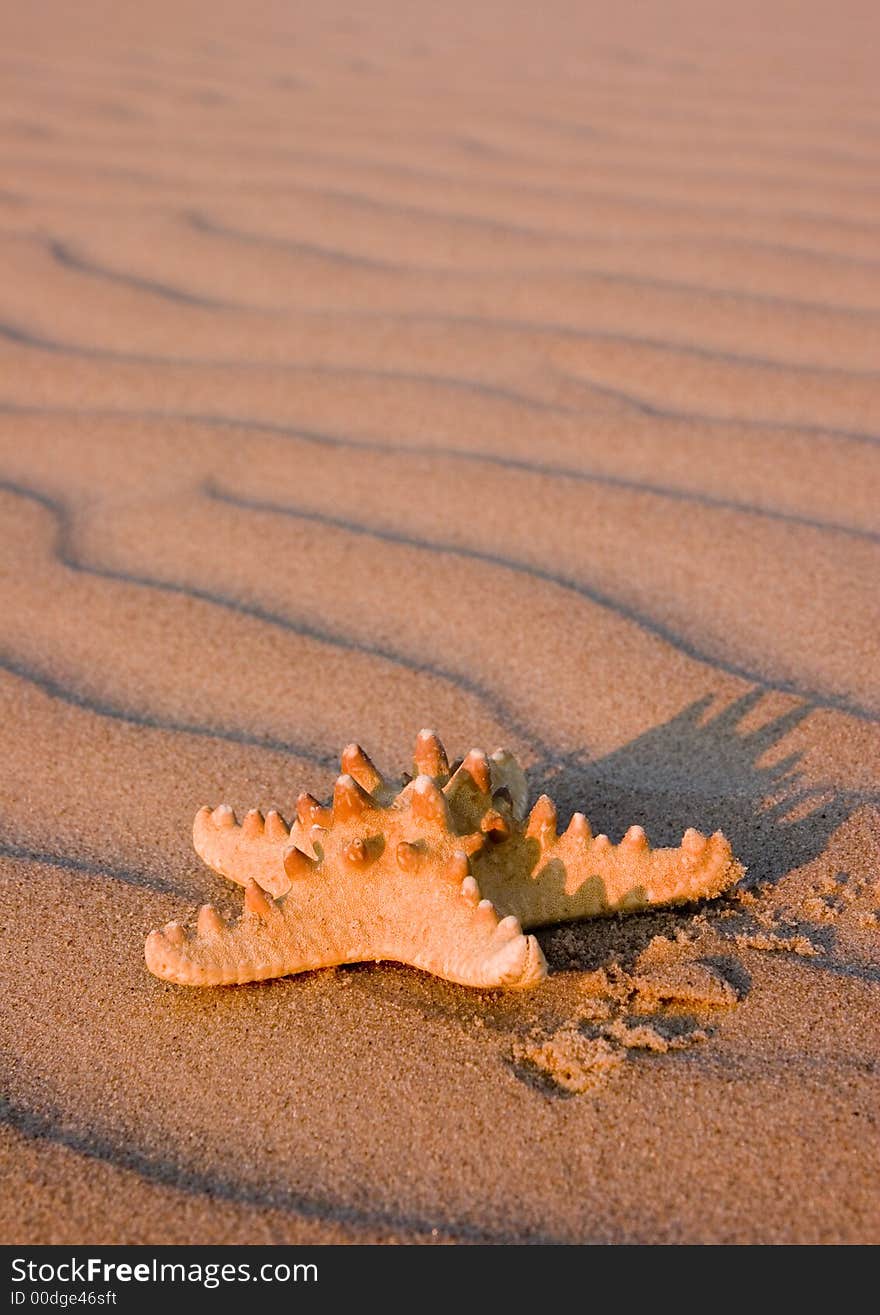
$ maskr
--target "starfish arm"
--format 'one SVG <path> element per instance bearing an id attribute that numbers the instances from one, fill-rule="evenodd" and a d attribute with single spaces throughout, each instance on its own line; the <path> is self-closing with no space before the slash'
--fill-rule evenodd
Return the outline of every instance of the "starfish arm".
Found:
<path id="1" fill-rule="evenodd" d="M 484 890 L 499 906 L 517 915 L 526 928 L 566 921 L 689 903 L 718 896 L 743 876 L 745 869 L 733 856 L 730 844 L 720 831 L 708 838 L 689 828 L 679 847 L 651 849 L 642 827 L 632 826 L 619 844 L 613 846 L 606 835 L 593 836 L 583 814 L 575 814 L 565 834 L 557 837 L 553 805 L 545 797 L 534 806 L 525 830 L 499 845 L 488 846 L 475 857 L 475 872 Z"/>
<path id="2" fill-rule="evenodd" d="M 289 887 L 283 868 L 283 854 L 292 842 L 311 857 L 316 857 L 314 845 L 332 821 L 333 811 L 305 792 L 297 798 L 296 815 L 289 827 L 279 812 L 270 809 L 264 816 L 253 808 L 239 825 L 234 811 L 228 804 L 200 808 L 193 823 L 193 845 L 203 861 L 217 873 L 242 886 L 251 878 L 275 897 L 285 893 Z M 499 791 L 506 792 L 514 818 L 524 816 L 528 795 L 524 774 L 512 753 L 499 748 L 490 758 L 477 749 L 471 752 L 451 777 L 445 749 L 433 731 L 422 730 L 416 740 L 413 765 L 443 789 L 447 799 L 450 823 L 459 834 L 479 831 L 482 825 L 498 817 L 493 798 Z M 358 744 L 352 742 L 341 754 L 342 776 L 354 783 L 350 790 L 360 800 L 385 809 L 408 790 L 397 793 Z"/>
<path id="3" fill-rule="evenodd" d="M 274 900 L 253 880 L 245 888 L 245 909 L 239 921 L 227 924 L 210 904 L 202 907 L 194 930 L 173 922 L 148 936 L 144 953 L 149 970 L 160 978 L 183 985 L 208 986 L 239 984 L 347 963 L 388 960 L 409 964 L 461 985 L 486 989 L 524 989 L 546 977 L 546 962 L 534 937 L 524 935 L 516 918 L 500 916 L 467 873 L 467 858 L 454 854 L 444 877 L 401 870 L 399 858 L 392 860 L 397 871 L 374 889 L 349 875 L 337 880 L 317 874 L 318 865 L 294 849 L 286 861 L 294 876 L 289 894 Z"/>
<path id="4" fill-rule="evenodd" d="M 284 819 L 274 810 L 269 811 L 264 819 L 257 809 L 249 812 L 242 823 L 238 824 L 234 811 L 227 805 L 223 804 L 216 808 L 202 807 L 196 815 L 193 826 L 193 840 L 196 851 L 206 864 L 221 875 L 243 886 L 252 878 L 273 895 L 283 894 L 290 886 L 284 872 L 283 854 L 291 845 L 291 833 Z M 299 839 L 295 831 L 293 840 Z"/>

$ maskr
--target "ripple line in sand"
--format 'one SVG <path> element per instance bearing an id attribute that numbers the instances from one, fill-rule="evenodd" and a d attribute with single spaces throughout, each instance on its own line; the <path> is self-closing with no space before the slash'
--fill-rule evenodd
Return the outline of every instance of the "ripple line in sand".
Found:
<path id="1" fill-rule="evenodd" d="M 859 720 L 871 723 L 880 722 L 880 713 L 842 696 L 810 690 L 792 681 L 774 678 L 708 652 L 666 624 L 595 587 L 541 567 L 535 567 L 502 555 L 450 542 L 420 538 L 401 531 L 377 528 L 325 513 L 259 499 L 249 499 L 225 490 L 214 480 L 204 486 L 204 494 L 242 510 L 274 514 L 340 529 L 351 534 L 472 561 L 477 561 L 554 585 L 609 611 L 661 640 L 685 656 L 712 669 L 759 687 L 792 695 L 814 706 L 842 712 Z"/>
<path id="2" fill-rule="evenodd" d="M 776 293 L 762 293 L 751 289 L 722 286 L 624 270 L 610 270 L 600 265 L 585 265 L 579 262 L 576 266 L 555 269 L 475 270 L 468 274 L 469 281 L 493 282 L 514 276 L 520 279 L 546 275 L 564 276 L 570 280 L 586 279 L 617 286 L 655 289 L 659 291 L 679 292 L 708 299 L 816 312 L 864 320 L 880 319 L 880 307 L 856 306 L 835 301 L 818 301 Z M 703 245 L 724 244 L 725 238 L 676 233 L 666 238 L 647 238 L 641 243 L 624 239 L 586 236 L 577 238 L 578 242 L 614 241 L 615 245 L 644 245 L 648 242 L 665 242 L 671 245 Z M 202 295 L 165 284 L 157 284 L 157 289 L 166 287 L 173 299 L 194 300 L 195 304 L 203 304 Z M 219 235 L 236 236 L 239 232 L 200 215 L 200 227 Z M 434 274 L 438 271 L 429 267 L 396 263 L 387 267 L 389 271 Z M 309 248 L 307 255 L 338 254 L 341 261 L 359 258 L 337 248 Z M 218 307 L 255 311 L 267 311 L 263 306 L 217 302 Z M 92 202 L 78 200 L 70 202 L 78 208 L 89 208 Z M 362 197 L 364 203 L 373 204 L 371 197 Z M 243 231 L 241 239 L 250 239 L 251 235 Z M 107 269 L 108 277 L 114 277 L 116 271 Z M 454 271 L 444 270 L 445 274 L 453 277 Z M 479 322 L 494 323 L 489 319 Z"/>
<path id="3" fill-rule="evenodd" d="M 774 370 L 870 379 L 880 377 L 880 370 L 851 368 L 763 356 L 676 340 L 617 330 L 580 325 L 447 312 L 349 309 L 337 313 L 342 318 L 473 327 L 490 333 L 508 332 L 560 338 L 565 340 L 630 345 L 684 357 Z M 74 272 L 97 278 L 197 309 L 236 311 L 262 318 L 285 318 L 303 311 L 290 305 L 266 306 L 210 298 L 201 293 L 99 263 L 78 254 L 66 241 L 26 232 L 21 236 L 32 241 L 36 236 L 57 263 Z M 682 291 L 712 298 L 827 312 L 865 319 L 880 318 L 880 309 L 830 306 L 801 300 L 715 289 L 701 285 L 579 267 L 570 273 L 570 278 L 585 278 L 618 286 L 648 287 L 663 291 Z M 392 266 L 395 271 L 429 276 L 437 272 L 420 265 Z M 262 241 L 226 227 L 212 225 L 211 232 Z M 497 279 L 497 273 L 477 276 L 482 281 Z M 518 278 L 527 279 L 531 271 L 520 271 Z"/>
<path id="4" fill-rule="evenodd" d="M 688 163 L 684 164 L 673 154 L 674 163 L 656 157 L 662 154 L 652 152 L 636 164 L 640 182 L 651 183 L 652 178 L 661 182 L 669 181 L 677 188 L 687 188 L 692 185 L 702 186 L 703 182 L 727 184 L 738 189 L 747 184 L 766 192 L 784 190 L 821 192 L 827 185 L 827 179 L 783 172 L 773 164 L 764 169 L 749 168 Z M 623 174 L 625 179 L 632 175 L 635 162 L 632 158 L 609 159 L 601 157 L 584 160 L 582 156 L 572 160 L 572 152 L 561 152 L 555 157 L 562 168 L 587 163 L 597 174 L 608 176 L 613 185 L 616 175 Z M 834 182 L 834 194 L 858 197 L 874 197 L 879 189 L 875 182 L 838 177 Z M 535 151 L 510 151 L 504 156 L 513 163 L 540 167 L 546 159 Z M 618 138 L 618 145 L 628 146 L 632 144 L 632 138 Z"/>
<path id="5" fill-rule="evenodd" d="M 875 446 L 880 444 L 880 434 L 801 422 L 754 419 L 737 415 L 721 415 L 696 411 L 672 409 L 627 390 L 594 379 L 581 372 L 574 374 L 558 370 L 559 381 L 581 387 L 586 391 L 611 398 L 642 414 L 660 419 L 694 422 L 708 428 L 736 426 L 751 430 L 777 432 L 792 432 L 819 437 L 830 437 Z M 813 373 L 809 368 L 805 373 Z"/>
<path id="6" fill-rule="evenodd" d="M 732 146 L 739 150 L 747 149 L 751 157 L 770 157 L 768 168 L 775 168 L 780 159 L 787 164 L 802 162 L 824 164 L 831 163 L 863 170 L 880 168 L 880 157 L 835 146 L 810 146 L 794 150 L 790 144 L 781 145 L 771 140 L 746 141 L 737 133 L 729 133 L 726 137 L 710 130 L 709 137 L 702 135 L 706 125 L 684 115 L 659 114 L 654 106 L 650 118 L 654 129 L 659 124 L 686 125 L 686 133 L 667 133 L 661 141 L 651 143 L 651 159 L 659 159 L 661 151 L 669 150 L 675 159 L 682 147 L 689 150 L 695 145 L 708 153 L 717 151 L 719 147 Z M 568 136 L 585 136 L 592 140 L 598 136 L 602 142 L 626 148 L 640 147 L 638 131 L 627 130 L 626 121 L 617 113 L 597 132 L 595 124 L 563 118 L 529 115 L 511 116 L 511 122 L 517 121 Z M 787 181 L 812 185 L 823 182 L 820 176 L 788 172 L 784 174 L 773 174 Z M 635 121 L 640 127 L 644 119 L 640 117 Z M 756 179 L 766 176 L 762 173 L 753 175 Z"/>
<path id="7" fill-rule="evenodd" d="M 494 186 L 543 197 L 549 195 L 578 202 L 585 201 L 609 202 L 639 211 L 676 212 L 693 208 L 693 198 L 687 194 L 686 186 L 683 194 L 661 195 L 651 191 L 619 190 L 614 184 L 568 187 L 557 182 L 524 181 L 502 178 L 490 180 Z M 853 226 L 871 230 L 879 225 L 876 219 L 858 217 L 854 219 L 831 212 L 788 205 L 785 209 L 772 206 L 747 206 L 716 201 L 708 204 L 703 196 L 700 203 L 701 213 L 736 219 L 768 219 L 774 221 L 801 219 L 836 226 Z M 432 183 L 448 183 L 465 188 L 473 186 L 474 178 L 466 173 L 426 169 L 399 161 L 372 160 L 362 156 L 348 162 L 358 168 L 373 168 L 386 172 L 395 172 Z M 827 252 L 820 248 L 806 248 L 781 244 L 787 251 L 840 261 L 848 264 L 875 267 L 880 262 L 840 252 Z M 564 242 L 580 240 L 578 236 L 547 229 L 547 235 Z M 424 217 L 444 219 L 444 212 L 425 208 Z M 342 164 L 341 157 L 319 157 L 319 163 Z M 535 236 L 543 236 L 543 230 L 532 230 Z M 746 245 L 751 245 L 751 239 L 738 239 Z"/>
<path id="8" fill-rule="evenodd" d="M 493 332 L 509 332 L 589 342 L 618 344 L 643 348 L 672 355 L 753 367 L 771 372 L 788 371 L 813 375 L 829 375 L 839 378 L 880 379 L 880 369 L 850 369 L 837 366 L 798 363 L 787 360 L 758 356 L 690 343 L 616 330 L 533 321 L 448 313 L 345 310 L 344 315 L 356 319 L 471 327 Z"/>
<path id="9" fill-rule="evenodd" d="M 107 878 L 138 888 L 146 889 L 161 894 L 170 894 L 182 899 L 193 898 L 193 891 L 181 884 L 131 868 L 116 865 L 67 853 L 56 853 L 34 849 L 28 846 L 0 841 L 0 857 L 13 861 L 42 865 L 85 876 Z"/>
<path id="10" fill-rule="evenodd" d="M 730 298 L 760 304 L 836 313 L 861 318 L 876 318 L 880 313 L 880 307 L 857 307 L 730 288 L 587 266 L 579 263 L 573 266 L 536 266 L 467 270 L 467 281 L 489 284 L 514 277 L 520 281 L 541 277 L 563 277 L 574 280 L 585 277 L 612 284 L 692 293 L 708 297 Z M 340 248 L 328 248 L 297 239 L 256 233 L 217 222 L 202 214 L 185 213 L 184 217 L 196 231 L 251 245 L 264 245 L 387 273 L 456 278 L 456 271 L 441 265 L 427 265 L 412 261 L 383 262 Z M 819 249 L 787 247 L 780 244 L 755 242 L 745 244 L 774 251 L 869 265 L 874 263 L 863 258 L 823 252 Z M 654 240 L 676 245 L 744 244 L 742 240 L 681 236 Z M 702 348 L 685 344 L 659 342 L 655 345 L 701 354 Z M 593 240 L 556 234 L 560 241 L 580 243 Z M 762 359 L 719 353 L 744 362 Z M 623 341 L 641 341 L 622 334 L 617 336 Z M 768 365 L 787 363 L 767 361 Z M 375 204 L 365 198 L 364 203 Z"/>
<path id="11" fill-rule="evenodd" d="M 71 525 L 68 508 L 42 491 L 0 478 L 0 491 L 32 501 L 50 513 L 56 521 L 55 557 L 63 566 L 75 572 L 131 586 L 191 598 L 320 643 L 383 660 L 413 674 L 433 677 L 475 697 L 504 725 L 537 753 L 552 756 L 552 750 L 537 732 L 526 726 L 497 693 L 474 679 L 435 664 L 413 660 L 385 646 L 361 643 L 342 633 L 292 619 L 258 606 L 213 591 L 146 576 L 140 576 L 80 560 L 69 548 Z M 323 766 L 335 767 L 335 755 L 324 754 L 311 747 L 227 728 L 177 722 L 119 708 L 72 689 L 55 679 L 16 659 L 0 654 L 0 669 L 41 688 L 48 695 L 97 714 L 147 728 L 229 741 L 299 757 Z"/>
<path id="12" fill-rule="evenodd" d="M 457 226 L 475 227 L 516 236 L 558 242 L 563 245 L 581 240 L 579 236 L 544 228 L 538 228 L 484 215 L 450 211 L 328 186 L 320 184 L 285 183 L 281 190 L 285 196 L 293 194 L 341 202 L 354 207 L 398 215 L 407 218 L 425 219 Z M 190 224 L 200 230 L 237 238 L 263 241 L 262 235 L 251 235 L 218 223 L 200 212 L 188 211 L 184 216 Z M 395 262 L 382 262 L 381 267 L 391 271 L 413 267 Z M 381 263 L 364 257 L 367 263 L 377 265 Z M 274 245 L 275 239 L 271 237 L 267 240 Z M 362 258 L 352 257 L 360 263 Z"/>
<path id="13" fill-rule="evenodd" d="M 0 322 L 0 336 L 18 345 L 54 354 L 178 368 L 217 368 L 227 370 L 278 370 L 285 373 L 322 373 L 332 376 L 386 380 L 473 392 L 537 411 L 579 417 L 585 414 L 584 410 L 551 403 L 501 387 L 474 380 L 395 371 L 379 371 L 362 368 L 224 359 L 219 360 L 165 357 L 133 352 L 118 352 L 108 348 L 92 347 L 55 340 L 8 322 Z M 802 434 L 836 438 L 873 445 L 880 445 L 880 434 L 825 425 L 734 416 L 724 416 L 665 408 L 629 392 L 579 376 L 569 376 L 560 372 L 560 380 L 627 404 L 640 413 L 664 419 L 698 422 L 707 427 L 739 427 L 750 430 Z"/>
<path id="14" fill-rule="evenodd" d="M 359 1232 L 369 1229 L 416 1234 L 453 1241 L 507 1243 L 525 1240 L 551 1243 L 558 1240 L 552 1237 L 540 1238 L 530 1230 L 526 1237 L 461 1222 L 449 1223 L 414 1214 L 358 1207 L 326 1195 L 295 1192 L 288 1188 L 234 1181 L 219 1174 L 211 1174 L 133 1146 L 130 1142 L 120 1144 L 110 1135 L 91 1128 L 79 1129 L 61 1112 L 50 1114 L 29 1110 L 0 1094 L 0 1122 L 31 1140 L 52 1142 L 89 1159 L 97 1160 L 138 1175 L 143 1179 L 193 1195 L 283 1211 L 304 1218 L 337 1223 Z"/>
<path id="15" fill-rule="evenodd" d="M 48 238 L 45 244 L 52 258 L 60 265 L 77 273 L 119 284 L 180 304 L 211 310 L 247 310 L 247 306 L 212 298 L 138 275 L 113 269 L 89 260 L 75 252 L 67 243 Z"/>
<path id="16" fill-rule="evenodd" d="M 361 367 L 332 366 L 325 363 L 309 364 L 290 362 L 252 361 L 239 358 L 218 358 L 167 357 L 131 351 L 118 351 L 104 347 L 95 347 L 55 340 L 39 333 L 8 322 L 0 322 L 0 336 L 16 344 L 53 354 L 78 356 L 93 359 L 184 368 L 214 368 L 226 370 L 277 371 L 282 373 L 317 374 L 343 378 L 363 378 L 374 380 L 420 384 L 430 387 L 473 393 L 541 412 L 574 415 L 579 412 L 511 389 L 479 380 L 398 370 L 384 371 Z"/>
<path id="17" fill-rule="evenodd" d="M 257 245 L 280 249 L 345 265 L 382 272 L 400 272 L 408 267 L 399 264 L 357 254 L 338 248 L 329 247 L 303 240 L 251 233 L 226 227 L 218 224 L 197 212 L 185 212 L 184 217 L 195 231 L 250 245 Z"/>
<path id="18" fill-rule="evenodd" d="M 578 481 L 597 486 L 648 495 L 718 511 L 729 511 L 753 517 L 797 525 L 821 532 L 880 542 L 880 532 L 835 521 L 830 521 L 672 485 L 659 484 L 610 473 L 465 448 L 401 444 L 377 439 L 364 439 L 275 422 L 197 412 L 30 406 L 0 400 L 0 414 L 88 416 L 156 421 L 172 421 L 218 428 L 237 428 L 274 437 L 334 448 L 371 451 L 405 459 L 436 458 L 461 461 L 539 475 L 543 478 Z M 0 486 L 12 490 L 20 485 L 4 485 L 0 479 Z"/>
<path id="19" fill-rule="evenodd" d="M 67 685 L 26 663 L 0 653 L 0 670 L 37 688 L 50 697 L 98 716 L 118 721 L 141 728 L 230 742 L 296 757 L 327 767 L 335 766 L 335 758 L 303 745 L 225 728 L 165 719 L 117 706 L 95 698 Z"/>

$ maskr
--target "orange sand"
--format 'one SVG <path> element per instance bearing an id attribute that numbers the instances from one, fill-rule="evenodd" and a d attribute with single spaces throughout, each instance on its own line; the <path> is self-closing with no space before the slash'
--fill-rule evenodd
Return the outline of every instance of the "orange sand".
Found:
<path id="1" fill-rule="evenodd" d="M 879 626 L 880 213 L 875 4 L 794 0 L 450 5 L 108 4 L 49 1 L 5 12 L 0 99 L 0 972 L 0 1240 L 7 1242 L 364 1241 L 879 1242 L 880 960 Z M 162 986 L 142 966 L 144 933 L 209 899 L 231 913 L 242 900 L 192 854 L 190 820 L 201 802 L 290 809 L 301 788 L 327 793 L 335 749 L 356 736 L 383 767 L 397 768 L 421 725 L 435 725 L 452 752 L 508 744 L 529 766 L 532 783 L 616 838 L 636 822 L 659 844 L 675 843 L 686 825 L 723 829 L 751 871 L 742 896 L 710 907 L 541 932 L 553 978 L 524 997 L 481 996 L 393 965 L 329 971 L 245 988 L 199 992 Z"/>

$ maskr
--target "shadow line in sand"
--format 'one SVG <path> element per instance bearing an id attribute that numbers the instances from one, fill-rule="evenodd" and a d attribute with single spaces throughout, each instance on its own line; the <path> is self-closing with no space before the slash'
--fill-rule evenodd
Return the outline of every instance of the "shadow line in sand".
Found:
<path id="1" fill-rule="evenodd" d="M 23 662 L 0 654 L 0 670 L 39 689 L 49 697 L 98 716 L 142 728 L 222 741 L 289 755 L 327 767 L 335 766 L 335 758 L 318 752 L 312 748 L 276 739 L 268 735 L 252 734 L 234 729 L 173 720 L 139 712 L 133 709 L 118 707 L 75 689 Z"/>
<path id="2" fill-rule="evenodd" d="M 177 304 L 187 305 L 202 309 L 243 311 L 249 308 L 234 303 L 208 297 L 164 283 L 134 274 L 116 270 L 89 260 L 75 252 L 67 243 L 47 238 L 44 243 L 53 260 L 63 267 L 90 277 L 115 283 L 171 301 Z"/>
<path id="3" fill-rule="evenodd" d="M 821 532 L 880 542 L 880 532 L 865 528 L 690 489 L 577 467 L 446 445 L 421 446 L 336 434 L 295 425 L 220 414 L 163 410 L 29 406 L 0 400 L 0 415 L 67 415 L 158 422 L 172 421 L 221 429 L 239 429 L 331 448 L 380 453 L 404 460 L 445 459 L 533 474 L 552 480 L 567 480 L 647 495 L 709 510 L 731 511 L 756 518 L 801 526 Z"/>
<path id="4" fill-rule="evenodd" d="M 0 323 L 0 336 L 15 344 L 52 354 L 182 369 L 214 369 L 268 373 L 325 375 L 332 378 L 393 382 L 471 393 L 493 400 L 507 402 L 526 410 L 582 418 L 590 413 L 588 409 L 555 403 L 482 381 L 449 375 L 434 375 L 405 371 L 381 371 L 367 367 L 333 366 L 319 362 L 307 363 L 245 359 L 233 357 L 220 358 L 165 356 L 152 353 L 85 345 L 51 338 L 40 332 L 6 321 Z M 794 433 L 843 439 L 870 445 L 880 445 L 880 434 L 836 425 L 680 410 L 655 403 L 622 388 L 559 371 L 556 378 L 593 394 L 610 397 L 636 412 L 657 418 L 696 423 L 708 428 L 733 426 L 758 432 Z M 791 367 L 793 373 L 812 374 L 812 369 Z"/>
<path id="5" fill-rule="evenodd" d="M 112 865 L 98 859 L 86 858 L 70 853 L 54 853 L 38 850 L 22 845 L 0 841 L 0 859 L 4 858 L 18 862 L 50 867 L 91 877 L 105 878 L 138 888 L 161 894 L 172 894 L 183 899 L 194 899 L 193 890 L 183 885 L 135 868 Z"/>
<path id="6" fill-rule="evenodd" d="M 320 375 L 341 379 L 352 379 L 420 385 L 441 390 L 469 393 L 539 412 L 576 416 L 581 413 L 579 409 L 555 404 L 530 395 L 480 380 L 451 375 L 433 375 L 414 371 L 373 369 L 366 367 L 332 365 L 318 361 L 311 363 L 244 359 L 235 357 L 201 358 L 165 356 L 64 342 L 8 322 L 0 322 L 0 337 L 17 344 L 56 355 L 68 355 L 98 360 L 113 360 L 126 363 L 158 365 L 181 369 L 203 368 L 291 374 Z"/>
<path id="7" fill-rule="evenodd" d="M 849 306 L 672 279 L 593 267 L 578 262 L 576 266 L 537 266 L 468 270 L 467 279 L 487 285 L 511 278 L 558 277 L 621 286 L 692 294 L 711 298 L 840 315 L 869 320 L 878 318 L 880 308 Z M 651 339 L 639 335 L 534 321 L 509 321 L 502 318 L 425 312 L 401 313 L 393 311 L 365 312 L 352 307 L 346 314 L 447 323 L 461 322 L 490 329 L 510 329 L 600 341 L 609 341 L 656 347 L 699 357 L 795 369 L 805 368 L 797 362 L 750 356 L 668 339 Z M 196 212 L 186 212 L 182 217 L 195 231 L 246 244 L 282 249 L 360 268 L 426 278 L 457 275 L 446 267 L 414 263 L 384 262 L 343 249 L 321 246 L 307 241 L 238 229 Z M 361 195 L 321 188 L 293 187 L 285 190 L 343 201 L 366 208 L 433 218 L 456 225 L 469 225 L 564 245 L 579 245 L 582 239 L 562 233 L 526 228 L 475 216 L 457 215 L 383 202 Z M 266 307 L 242 304 L 239 309 L 266 314 Z M 687 239 L 669 238 L 671 246 Z M 815 251 L 816 258 L 821 260 L 824 253 Z M 817 366 L 820 373 L 832 367 Z"/>
<path id="8" fill-rule="evenodd" d="M 202 1171 L 132 1145 L 123 1145 L 108 1134 L 76 1127 L 63 1111 L 35 1112 L 15 1104 L 7 1097 L 0 1094 L 0 1122 L 28 1140 L 53 1143 L 86 1158 L 106 1163 L 117 1169 L 137 1174 L 143 1180 L 183 1193 L 272 1210 L 307 1219 L 332 1222 L 354 1231 L 417 1233 L 433 1239 L 479 1243 L 560 1242 L 559 1238 L 532 1231 L 494 1230 L 462 1222 L 450 1223 L 418 1214 L 354 1206 L 345 1201 L 321 1194 L 297 1192 L 285 1187 L 233 1181 L 221 1175 Z"/>
<path id="9" fill-rule="evenodd" d="M 439 312 L 400 312 L 391 310 L 371 311 L 354 309 L 343 312 L 347 318 L 397 321 L 478 328 L 488 332 L 514 333 L 567 340 L 636 347 L 671 355 L 772 371 L 804 372 L 813 375 L 876 380 L 880 375 L 879 370 L 815 364 L 747 354 L 674 339 L 653 338 L 647 335 L 623 331 L 557 323 Z M 598 385 L 598 389 L 640 408 L 651 406 L 636 394 L 626 390 Z M 558 372 L 558 376 L 575 383 L 583 381 L 579 375 Z"/>
<path id="10" fill-rule="evenodd" d="M 265 234 L 255 234 L 223 225 L 198 212 L 186 212 L 183 217 L 186 223 L 198 233 L 244 244 L 289 251 L 299 255 L 318 258 L 337 264 L 381 273 L 406 272 L 407 266 L 362 255 L 339 248 L 332 248 L 308 241 Z"/>

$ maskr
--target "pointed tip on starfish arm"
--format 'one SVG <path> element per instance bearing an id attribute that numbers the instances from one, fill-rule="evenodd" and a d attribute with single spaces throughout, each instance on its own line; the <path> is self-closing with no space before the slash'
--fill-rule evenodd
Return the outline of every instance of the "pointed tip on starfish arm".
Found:
<path id="1" fill-rule="evenodd" d="M 296 845 L 291 845 L 284 850 L 282 860 L 284 871 L 288 879 L 288 884 L 306 879 L 312 876 L 318 867 L 318 861 L 310 857 Z"/>
<path id="2" fill-rule="evenodd" d="M 535 838 L 543 847 L 555 842 L 557 833 L 557 812 L 554 802 L 546 795 L 541 795 L 529 813 L 525 831 L 526 835 Z"/>
<path id="3" fill-rule="evenodd" d="M 401 791 L 397 798 L 397 804 L 408 804 L 414 818 L 421 823 L 431 823 L 445 830 L 451 829 L 451 817 L 446 797 L 443 790 L 434 778 L 427 774 L 420 774 Z"/>
<path id="4" fill-rule="evenodd" d="M 492 794 L 505 789 L 510 798 L 513 818 L 521 822 L 526 816 L 528 811 L 528 787 L 525 775 L 516 758 L 509 750 L 499 748 L 489 757 Z"/>
<path id="5" fill-rule="evenodd" d="M 193 822 L 193 841 L 196 851 L 206 864 L 221 875 L 241 885 L 253 878 L 274 895 L 283 894 L 289 884 L 284 875 L 283 852 L 290 842 L 288 825 L 277 811 L 271 810 L 264 816 L 257 810 L 251 810 L 239 826 L 234 811 L 227 805 L 221 805 L 213 810 L 206 806 L 199 809 Z"/>
<path id="6" fill-rule="evenodd" d="M 512 795 L 519 790 L 518 782 L 508 770 L 494 769 L 492 762 L 482 750 L 472 749 L 455 769 L 443 789 L 451 817 L 459 834 L 478 832 L 487 813 L 507 810 L 512 821 L 516 814 Z"/>
<path id="7" fill-rule="evenodd" d="M 337 779 L 334 786 L 332 809 L 332 823 L 347 822 L 358 818 L 366 811 L 375 807 L 375 802 L 371 796 L 351 774 L 343 773 Z"/>
<path id="8" fill-rule="evenodd" d="M 512 917 L 505 917 L 498 922 L 491 943 L 482 954 L 473 956 L 459 966 L 449 965 L 444 976 L 463 985 L 487 989 L 518 990 L 532 988 L 548 976 L 547 962 L 535 936 L 524 934 L 518 920 Z"/>
<path id="9" fill-rule="evenodd" d="M 385 780 L 365 751 L 356 743 L 350 743 L 343 751 L 341 757 L 342 773 L 351 777 L 370 795 L 377 799 L 384 794 L 386 787 Z"/>
<path id="10" fill-rule="evenodd" d="M 449 777 L 449 763 L 443 744 L 433 730 L 426 728 L 420 731 L 416 739 L 413 760 L 416 776 L 427 775 L 442 785 Z"/>

